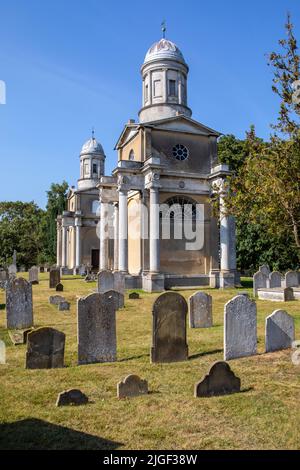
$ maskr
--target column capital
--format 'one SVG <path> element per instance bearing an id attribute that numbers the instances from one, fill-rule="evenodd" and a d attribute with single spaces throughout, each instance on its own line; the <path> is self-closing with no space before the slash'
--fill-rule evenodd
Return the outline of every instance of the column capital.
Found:
<path id="1" fill-rule="evenodd" d="M 161 188 L 160 179 L 160 172 L 156 170 L 151 170 L 153 171 L 149 171 L 145 176 L 145 188 L 148 189 L 154 189 L 158 190 Z"/>

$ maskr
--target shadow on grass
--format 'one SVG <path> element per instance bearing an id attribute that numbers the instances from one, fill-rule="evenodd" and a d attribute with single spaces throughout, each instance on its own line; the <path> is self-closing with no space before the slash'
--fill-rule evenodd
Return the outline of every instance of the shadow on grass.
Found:
<path id="1" fill-rule="evenodd" d="M 191 360 L 208 355 L 216 354 L 221 352 L 224 350 L 222 349 L 216 349 L 214 350 L 208 351 L 200 353 L 197 353 L 190 356 L 189 357 L 188 359 Z"/>
<path id="2" fill-rule="evenodd" d="M 101 450 L 113 450 L 123 445 L 123 444 L 91 435 L 58 425 L 53 424 L 39 419 L 30 418 L 24 420 L 8 423 L 0 424 L 0 449 L 5 450 L 19 449 L 20 450 L 53 450 L 57 449 L 62 450 L 72 449 Z"/>
<path id="3" fill-rule="evenodd" d="M 124 362 L 136 359 L 138 359 L 146 357 L 150 357 L 150 354 L 144 354 L 140 355 L 134 356 L 126 358 L 124 358 L 117 361 L 119 362 Z"/>

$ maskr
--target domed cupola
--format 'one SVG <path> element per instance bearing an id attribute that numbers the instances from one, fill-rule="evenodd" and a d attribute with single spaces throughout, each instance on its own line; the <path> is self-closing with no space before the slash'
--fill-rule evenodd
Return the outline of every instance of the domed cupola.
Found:
<path id="1" fill-rule="evenodd" d="M 180 114 L 190 117 L 192 113 L 187 104 L 187 77 L 189 69 L 179 48 L 171 41 L 164 37 L 152 45 L 147 52 L 141 70 L 143 82 L 143 106 L 139 113 L 140 122 L 146 122 L 153 121 L 170 117 Z"/>
<path id="2" fill-rule="evenodd" d="M 104 175 L 104 170 L 105 156 L 103 148 L 101 144 L 95 139 L 93 130 L 92 137 L 87 141 L 86 141 L 82 147 L 80 154 L 80 178 L 78 181 L 78 189 L 84 189 L 95 188 L 100 178 L 100 177 Z"/>

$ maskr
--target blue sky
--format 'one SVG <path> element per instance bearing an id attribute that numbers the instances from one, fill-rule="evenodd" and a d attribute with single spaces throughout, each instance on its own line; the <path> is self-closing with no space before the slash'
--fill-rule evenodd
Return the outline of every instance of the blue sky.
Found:
<path id="1" fill-rule="evenodd" d="M 46 202 L 46 191 L 52 182 L 67 180 L 70 185 L 76 184 L 79 172 L 79 154 L 82 144 L 90 137 L 92 126 L 107 155 L 105 173 L 109 174 L 116 164 L 117 156 L 113 148 L 124 124 L 131 118 L 136 118 L 141 104 L 141 90 L 140 67 L 147 49 L 161 37 L 160 23 L 165 18 L 167 22 L 167 37 L 178 45 L 190 67 L 188 87 L 188 102 L 193 111 L 193 118 L 224 133 L 232 133 L 241 137 L 253 122 L 260 136 L 267 138 L 270 132 L 269 123 L 275 121 L 279 103 L 271 90 L 272 72 L 268 66 L 265 54 L 277 48 L 277 42 L 284 34 L 284 24 L 287 11 L 291 12 L 297 35 L 300 41 L 300 0 L 215 0 L 210 2 L 195 0 L 152 0 L 148 2 L 132 1 L 72 0 L 0 0 L 0 80 L 5 80 L 7 91 L 7 103 L 0 106 L 0 200 L 33 200 L 43 207 Z"/>

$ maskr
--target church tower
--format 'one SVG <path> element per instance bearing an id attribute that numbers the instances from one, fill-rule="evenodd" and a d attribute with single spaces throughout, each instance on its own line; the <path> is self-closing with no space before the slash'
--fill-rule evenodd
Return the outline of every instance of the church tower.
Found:
<path id="1" fill-rule="evenodd" d="M 95 188 L 100 178 L 104 173 L 105 156 L 103 148 L 101 144 L 95 139 L 93 130 L 92 136 L 82 147 L 80 155 L 80 177 L 78 181 L 78 189 L 81 190 L 92 188 Z"/>
<path id="2" fill-rule="evenodd" d="M 187 105 L 187 78 L 189 69 L 179 48 L 171 41 L 163 37 L 162 39 L 151 46 L 146 54 L 141 70 L 143 85 L 143 101 L 142 108 L 139 113 L 139 119 L 141 123 L 172 117 L 180 114 L 191 118 L 192 112 Z"/>

